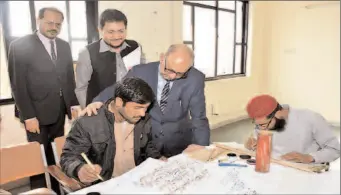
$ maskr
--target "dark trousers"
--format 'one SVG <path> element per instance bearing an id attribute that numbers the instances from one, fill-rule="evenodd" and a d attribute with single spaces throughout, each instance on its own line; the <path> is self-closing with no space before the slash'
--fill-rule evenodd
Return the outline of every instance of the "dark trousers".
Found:
<path id="1" fill-rule="evenodd" d="M 47 125 L 40 125 L 40 134 L 36 133 L 32 133 L 28 131 L 26 131 L 28 142 L 32 142 L 36 141 L 44 145 L 45 152 L 48 166 L 49 165 L 54 165 L 55 163 L 52 147 L 51 142 L 53 142 L 56 137 L 59 137 L 64 136 L 64 130 L 66 110 L 65 101 L 64 103 L 63 97 L 61 97 L 60 114 L 57 121 L 55 123 Z M 44 173 L 40 175 L 30 177 L 30 179 L 31 189 L 35 189 L 38 188 L 47 187 Z M 51 179 L 51 184 L 52 190 L 56 192 L 58 194 L 60 194 L 59 182 L 52 177 L 50 177 Z"/>

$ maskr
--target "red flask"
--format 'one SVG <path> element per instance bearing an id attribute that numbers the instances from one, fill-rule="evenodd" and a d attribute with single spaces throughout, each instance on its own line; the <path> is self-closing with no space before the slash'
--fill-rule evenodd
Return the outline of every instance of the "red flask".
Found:
<path id="1" fill-rule="evenodd" d="M 268 131 L 260 130 L 258 133 L 257 143 L 256 158 L 256 162 L 255 171 L 258 172 L 264 173 L 269 172 L 270 167 L 271 155 L 272 136 L 272 132 Z"/>

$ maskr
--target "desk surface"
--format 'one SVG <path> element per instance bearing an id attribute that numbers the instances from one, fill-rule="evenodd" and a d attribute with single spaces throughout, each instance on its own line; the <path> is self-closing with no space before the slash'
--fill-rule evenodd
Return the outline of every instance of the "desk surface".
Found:
<path id="1" fill-rule="evenodd" d="M 238 168 L 239 176 L 246 183 L 248 187 L 255 190 L 260 194 L 279 194 L 277 193 L 286 194 L 340 194 L 340 160 L 331 163 L 330 171 L 319 174 L 303 172 L 295 169 L 285 167 L 275 164 L 271 164 L 270 172 L 265 174 L 254 172 L 254 166 L 249 166 L 246 168 Z M 129 190 L 123 190 L 123 185 L 119 191 L 113 190 L 113 186 L 118 186 L 124 177 L 125 183 L 128 178 L 127 176 L 132 174 L 131 171 L 121 176 L 98 184 L 97 184 L 73 193 L 71 194 L 85 194 L 91 192 L 99 192 L 108 194 L 119 193 L 117 194 L 128 193 L 155 193 L 153 192 L 145 192 L 140 189 L 135 189 L 130 186 Z M 216 188 L 210 188 L 213 184 L 219 182 L 212 177 L 209 181 L 205 181 L 206 186 L 198 191 L 198 185 L 193 193 L 201 193 L 206 194 L 212 192 L 219 194 L 226 193 Z M 232 169 L 229 167 L 217 167 L 217 162 L 209 162 L 206 166 L 213 170 L 221 172 L 226 172 Z M 236 147 L 243 147 L 242 145 L 235 143 L 221 143 Z"/>

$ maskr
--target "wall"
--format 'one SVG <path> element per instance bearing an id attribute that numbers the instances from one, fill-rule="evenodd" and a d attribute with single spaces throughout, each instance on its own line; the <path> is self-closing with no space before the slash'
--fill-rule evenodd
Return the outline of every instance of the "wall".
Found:
<path id="1" fill-rule="evenodd" d="M 249 38 L 254 42 L 249 46 L 249 50 L 248 63 L 249 73 L 247 77 L 237 78 L 206 82 L 206 87 L 205 91 L 207 104 L 207 111 L 212 128 L 220 126 L 232 121 L 245 117 L 246 114 L 244 110 L 246 102 L 254 95 L 262 91 L 263 73 L 264 69 L 263 56 L 263 40 L 264 19 L 267 3 L 261 2 L 251 2 L 251 9 L 250 21 L 251 25 Z M 182 42 L 182 1 L 100 1 L 99 8 L 100 13 L 107 8 L 112 8 L 119 9 L 127 15 L 128 21 L 128 37 L 139 41 L 142 45 L 148 61 L 158 60 L 159 54 L 167 49 L 170 44 Z M 212 116 L 212 105 L 215 112 L 219 116 Z"/>
<path id="2" fill-rule="evenodd" d="M 267 75 L 267 90 L 274 95 L 283 103 L 288 103 L 294 107 L 305 108 L 309 108 L 320 113 L 329 121 L 337 125 L 340 125 L 340 4 L 333 4 L 335 5 L 317 7 L 310 9 L 303 8 L 307 5 L 320 4 L 322 2 L 284 2 L 273 2 L 269 3 L 269 15 L 267 23 L 268 41 L 266 47 L 266 58 L 267 71 L 263 73 Z"/>
<path id="3" fill-rule="evenodd" d="M 141 44 L 145 53 L 148 62 L 159 60 L 160 53 L 166 50 L 170 44 L 182 42 L 182 1 L 99 1 L 99 14 L 107 8 L 114 8 L 124 12 L 128 19 L 128 38 L 136 40 Z"/>

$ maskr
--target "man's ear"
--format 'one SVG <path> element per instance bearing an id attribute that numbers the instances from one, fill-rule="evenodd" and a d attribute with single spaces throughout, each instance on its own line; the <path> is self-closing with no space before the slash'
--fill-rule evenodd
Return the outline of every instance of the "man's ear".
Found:
<path id="1" fill-rule="evenodd" d="M 161 53 L 160 56 L 160 61 L 163 62 L 164 62 L 165 58 L 165 54 L 163 53 Z"/>
<path id="2" fill-rule="evenodd" d="M 41 20 L 38 16 L 36 19 L 36 24 L 38 28 L 39 26 L 39 25 L 41 21 Z"/>
<path id="3" fill-rule="evenodd" d="M 97 29 L 97 30 L 99 34 L 100 38 L 103 38 L 103 35 L 102 30 L 99 26 Z"/>
<path id="4" fill-rule="evenodd" d="M 116 97 L 115 100 L 115 106 L 118 107 L 123 107 L 123 101 L 120 97 Z"/>
<path id="5" fill-rule="evenodd" d="M 284 119 L 285 118 L 284 114 L 282 110 L 280 110 L 275 113 L 275 117 L 278 119 Z"/>

